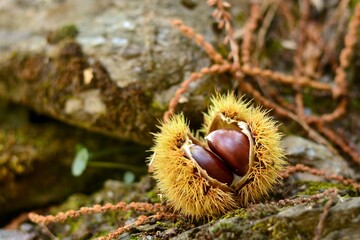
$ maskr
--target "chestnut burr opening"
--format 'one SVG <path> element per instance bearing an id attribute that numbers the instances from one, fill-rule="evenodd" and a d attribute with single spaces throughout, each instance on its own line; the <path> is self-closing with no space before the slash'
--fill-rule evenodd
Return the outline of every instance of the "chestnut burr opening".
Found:
<path id="1" fill-rule="evenodd" d="M 235 174 L 241 176 L 245 176 L 249 168 L 249 161 L 250 143 L 248 137 L 243 133 L 239 131 L 230 129 L 220 129 L 212 132 L 206 137 L 209 148 L 230 167 Z"/>

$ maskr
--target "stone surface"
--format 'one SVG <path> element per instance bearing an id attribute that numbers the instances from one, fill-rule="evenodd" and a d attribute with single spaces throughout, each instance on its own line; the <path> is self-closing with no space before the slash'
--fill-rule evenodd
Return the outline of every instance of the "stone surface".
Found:
<path id="1" fill-rule="evenodd" d="M 0 239 L 5 240 L 15 240 L 13 239 L 20 240 L 32 240 L 36 239 L 35 237 L 35 233 L 28 233 L 18 230 L 4 230 L 0 229 Z"/>
<path id="2" fill-rule="evenodd" d="M 287 158 L 288 162 L 292 165 L 296 165 L 298 163 L 322 170 L 323 170 L 330 175 L 333 174 L 339 175 L 351 178 L 355 178 L 355 172 L 342 157 L 331 152 L 326 147 L 322 145 L 301 137 L 297 136 L 288 136 L 284 138 L 283 144 L 286 150 Z M 308 180 L 321 180 L 321 177 L 311 175 L 307 173 L 298 173 L 294 175 L 305 181 Z"/>
<path id="3" fill-rule="evenodd" d="M 47 1 L 37 0 L 32 2 L 16 1 L 1 1 L 0 9 L 0 97 L 26 105 L 36 110 L 71 124 L 124 139 L 146 144 L 151 144 L 151 132 L 157 131 L 156 127 L 171 98 L 181 82 L 188 77 L 190 73 L 210 64 L 209 60 L 205 53 L 190 40 L 182 36 L 177 29 L 171 26 L 171 20 L 179 18 L 202 34 L 210 41 L 215 41 L 211 21 L 211 9 L 203 0 L 192 4 L 181 1 L 135 0 L 131 1 L 113 0 L 98 1 L 92 0 L 57 1 L 53 0 Z M 189 93 L 184 95 L 183 103 L 192 102 L 188 108 L 185 103 L 178 107 L 187 112 L 188 116 L 200 119 L 200 114 L 208 102 L 208 97 L 215 89 L 227 86 L 229 82 L 219 80 L 215 77 L 205 78 L 191 85 Z M 97 93 L 90 98 L 86 97 L 88 92 Z M 213 85 L 208 83 L 215 80 Z"/>
<path id="4" fill-rule="evenodd" d="M 322 212 L 322 206 L 310 204 L 301 205 L 279 209 L 279 212 L 255 221 L 249 221 L 249 219 L 243 217 L 234 217 L 217 221 L 208 225 L 207 224 L 187 231 L 175 237 L 174 239 L 183 239 L 198 238 L 201 236 L 207 236 L 211 238 L 224 239 L 243 239 L 248 237 L 256 239 L 312 239 L 314 232 L 319 220 L 319 217 Z M 328 216 L 325 221 L 323 233 L 321 239 L 346 239 L 351 236 L 351 239 L 359 234 L 359 227 L 360 221 L 359 217 L 360 211 L 360 197 L 354 198 L 338 199 L 337 203 L 331 208 Z"/>

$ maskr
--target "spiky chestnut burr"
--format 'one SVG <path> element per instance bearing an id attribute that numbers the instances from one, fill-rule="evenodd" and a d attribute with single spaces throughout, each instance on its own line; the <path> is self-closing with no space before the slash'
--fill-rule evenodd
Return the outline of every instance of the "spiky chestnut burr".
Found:
<path id="1" fill-rule="evenodd" d="M 249 138 L 250 142 L 250 157 L 249 168 L 245 176 L 233 185 L 236 190 L 236 202 L 241 206 L 245 206 L 250 203 L 254 202 L 267 195 L 279 179 L 278 171 L 283 168 L 286 163 L 284 155 L 284 150 L 281 145 L 281 135 L 278 131 L 277 123 L 268 115 L 268 111 L 260 109 L 262 107 L 253 107 L 249 102 L 245 102 L 241 99 L 237 99 L 234 95 L 229 94 L 224 96 L 218 95 L 212 99 L 212 105 L 204 118 L 204 126 L 202 131 L 206 135 L 211 135 L 211 133 L 219 129 L 235 129 L 237 125 Z"/>
<path id="2" fill-rule="evenodd" d="M 151 149 L 154 153 L 151 159 L 150 164 L 159 188 L 164 197 L 175 210 L 197 219 L 219 215 L 225 212 L 258 200 L 267 194 L 279 178 L 277 172 L 285 165 L 284 152 L 280 145 L 281 136 L 278 132 L 276 123 L 261 108 L 254 108 L 250 104 L 237 99 L 232 94 L 224 96 L 219 95 L 212 99 L 212 105 L 205 117 L 202 131 L 205 135 L 205 139 L 195 138 L 191 132 L 182 114 L 173 116 L 170 120 L 160 126 L 160 132 L 155 135 L 155 146 Z"/>

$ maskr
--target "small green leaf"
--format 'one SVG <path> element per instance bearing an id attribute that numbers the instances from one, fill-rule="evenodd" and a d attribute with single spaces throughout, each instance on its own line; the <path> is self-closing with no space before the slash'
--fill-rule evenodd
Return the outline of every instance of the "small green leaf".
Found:
<path id="1" fill-rule="evenodd" d="M 83 146 L 79 145 L 81 146 L 77 146 L 76 153 L 74 160 L 72 164 L 72 175 L 75 176 L 80 176 L 85 170 L 87 166 L 90 155 L 87 148 Z"/>
<path id="2" fill-rule="evenodd" d="M 124 178 L 123 180 L 125 184 L 130 184 L 134 182 L 135 180 L 135 174 L 133 172 L 127 171 L 124 173 Z"/>

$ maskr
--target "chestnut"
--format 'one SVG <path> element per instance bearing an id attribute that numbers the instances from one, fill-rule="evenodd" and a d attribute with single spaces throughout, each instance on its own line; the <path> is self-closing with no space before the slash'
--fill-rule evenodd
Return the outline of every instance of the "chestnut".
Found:
<path id="1" fill-rule="evenodd" d="M 224 96 L 218 95 L 212 99 L 212 104 L 209 109 L 204 115 L 204 124 L 200 132 L 203 133 L 203 139 L 199 136 L 194 137 L 182 113 L 172 116 L 169 121 L 160 125 L 160 132 L 155 134 L 155 143 L 152 148 L 153 154 L 149 162 L 160 191 L 165 200 L 177 211 L 196 219 L 217 216 L 231 210 L 257 201 L 266 196 L 279 179 L 278 171 L 282 169 L 286 163 L 283 149 L 281 145 L 281 135 L 277 129 L 277 124 L 262 108 L 252 106 L 248 103 L 236 98 L 232 93 Z"/>
<path id="2" fill-rule="evenodd" d="M 234 178 L 234 176 L 232 172 L 228 166 L 216 155 L 212 152 L 199 145 L 192 144 L 189 148 L 189 152 L 188 156 L 192 158 L 198 163 L 200 167 L 206 171 L 207 175 L 217 180 L 230 186 Z"/>
<path id="3" fill-rule="evenodd" d="M 207 135 L 205 139 L 206 139 L 210 149 L 216 154 L 228 165 L 229 165 L 234 173 L 240 176 L 244 176 L 247 172 L 249 168 L 249 164 L 250 142 L 248 138 L 245 134 L 240 131 L 229 129 L 220 129 L 214 131 Z"/>

